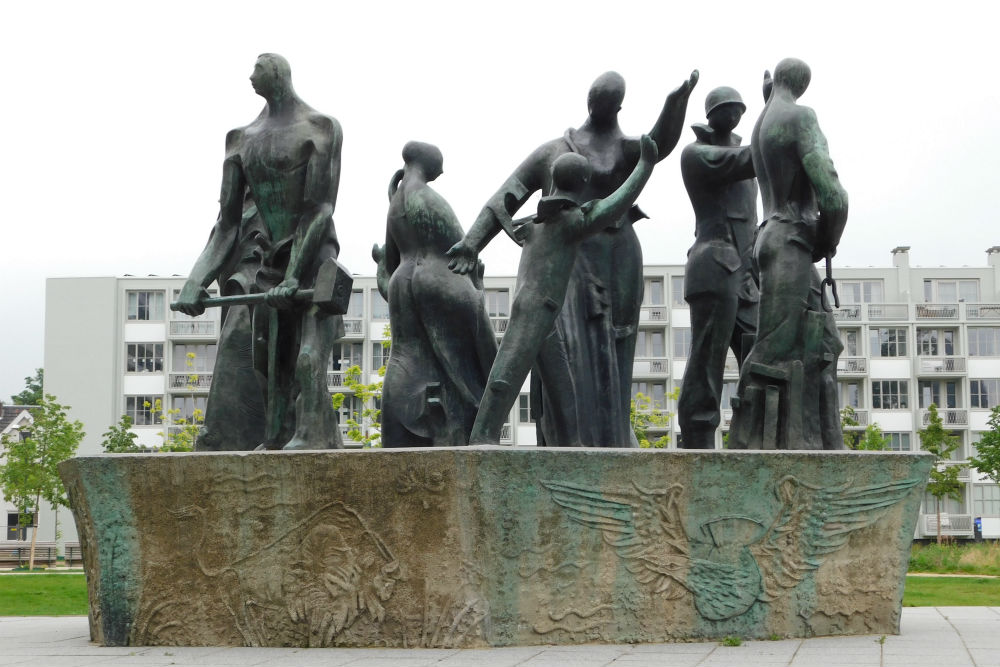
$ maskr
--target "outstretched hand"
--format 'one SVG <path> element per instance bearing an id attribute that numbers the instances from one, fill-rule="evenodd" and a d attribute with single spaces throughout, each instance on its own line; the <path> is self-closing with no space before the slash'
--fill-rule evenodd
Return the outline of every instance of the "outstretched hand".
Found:
<path id="1" fill-rule="evenodd" d="M 185 314 L 193 317 L 201 315 L 205 312 L 205 307 L 202 302 L 209 297 L 208 292 L 201 286 L 193 282 L 187 281 L 182 289 L 176 304 L 176 309 Z"/>
<path id="2" fill-rule="evenodd" d="M 478 262 L 478 253 L 469 245 L 463 240 L 453 245 L 445 254 L 452 259 L 448 265 L 449 269 L 458 274 L 467 274 L 476 269 Z"/>
<path id="3" fill-rule="evenodd" d="M 769 100 L 773 86 L 773 81 L 769 70 L 765 70 L 763 80 L 763 96 L 765 103 Z"/>
<path id="4" fill-rule="evenodd" d="M 656 143 L 648 134 L 641 135 L 640 144 L 640 159 L 647 162 L 654 163 L 658 160 L 658 151 Z"/>
<path id="5" fill-rule="evenodd" d="M 691 73 L 688 79 L 672 92 L 670 96 L 689 96 L 695 87 L 700 77 L 699 70 L 695 69 Z"/>

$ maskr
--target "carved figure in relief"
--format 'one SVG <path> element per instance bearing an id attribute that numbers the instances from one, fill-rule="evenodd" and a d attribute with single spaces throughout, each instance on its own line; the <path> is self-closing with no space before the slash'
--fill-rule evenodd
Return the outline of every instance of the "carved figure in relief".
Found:
<path id="1" fill-rule="evenodd" d="M 696 610 L 706 619 L 721 620 L 743 615 L 755 604 L 774 601 L 796 587 L 808 573 L 820 567 L 827 556 L 845 546 L 852 533 L 876 522 L 923 480 L 908 479 L 866 486 L 844 485 L 825 487 L 809 484 L 789 475 L 776 482 L 774 492 L 781 505 L 776 515 L 766 523 L 746 516 L 721 516 L 703 523 L 697 536 L 686 534 L 678 501 L 684 489 L 679 484 L 653 491 L 636 486 L 633 490 L 609 491 L 553 481 L 541 482 L 572 521 L 601 531 L 605 540 L 625 562 L 625 568 L 653 593 L 675 598 L 691 593 Z"/>

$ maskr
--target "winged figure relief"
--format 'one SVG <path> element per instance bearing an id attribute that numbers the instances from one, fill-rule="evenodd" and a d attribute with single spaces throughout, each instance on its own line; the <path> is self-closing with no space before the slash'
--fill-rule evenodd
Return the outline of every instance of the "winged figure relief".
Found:
<path id="1" fill-rule="evenodd" d="M 601 531 L 604 539 L 625 562 L 627 570 L 654 593 L 674 599 L 690 593 L 697 611 L 708 620 L 722 620 L 746 613 L 757 602 L 773 602 L 798 585 L 809 572 L 818 568 L 828 555 L 844 547 L 853 532 L 872 525 L 923 479 L 913 478 L 872 485 L 855 485 L 850 481 L 834 486 L 816 486 L 788 474 L 776 482 L 773 490 L 780 504 L 775 516 L 761 519 L 738 515 L 726 515 L 710 519 L 699 526 L 699 535 L 688 535 L 681 517 L 679 502 L 684 487 L 676 483 L 664 489 L 646 490 L 633 482 L 633 489 L 612 491 L 555 481 L 541 481 L 572 521 Z"/>

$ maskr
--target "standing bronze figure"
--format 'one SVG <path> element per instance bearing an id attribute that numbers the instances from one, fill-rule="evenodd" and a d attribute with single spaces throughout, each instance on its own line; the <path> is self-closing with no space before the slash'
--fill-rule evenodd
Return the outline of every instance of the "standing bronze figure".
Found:
<path id="1" fill-rule="evenodd" d="M 392 347 L 383 385 L 381 433 L 384 447 L 467 445 L 497 348 L 495 336 L 486 310 L 480 270 L 461 276 L 449 271 L 446 251 L 462 239 L 462 228 L 448 203 L 428 185 L 443 172 L 443 157 L 438 147 L 420 142 L 408 142 L 403 150 L 404 167 L 392 178 L 385 243 L 379 268 L 380 286 L 389 305 Z"/>
<path id="2" fill-rule="evenodd" d="M 757 338 L 742 367 L 738 397 L 735 401 L 729 446 L 734 448 L 833 449 L 844 448 L 839 422 L 836 379 L 836 360 L 841 348 L 832 314 L 824 308 L 822 284 L 813 262 L 833 257 L 847 220 L 848 197 L 841 185 L 813 110 L 796 103 L 811 81 L 810 69 L 803 61 L 789 57 L 776 66 L 773 83 L 765 72 L 765 107 L 754 128 L 751 146 L 763 203 L 764 220 L 757 237 L 754 252 L 760 275 L 760 304 Z"/>
<path id="3" fill-rule="evenodd" d="M 642 252 L 632 223 L 646 216 L 634 206 L 599 233 L 587 237 L 581 244 L 550 343 L 543 346 L 532 373 L 532 411 L 537 417 L 537 444 L 552 446 L 598 446 L 627 447 L 636 445 L 629 421 L 632 370 L 643 289 Z M 624 134 L 617 121 L 625 91 L 624 79 L 615 72 L 607 72 L 595 80 L 588 95 L 588 118 L 580 128 L 567 130 L 564 136 L 542 145 L 527 157 L 488 202 L 463 240 L 449 251 L 454 270 L 463 274 L 475 269 L 477 254 L 502 230 L 519 243 L 513 216 L 534 192 L 541 190 L 544 197 L 553 194 L 552 167 L 557 158 L 575 152 L 588 159 L 594 173 L 579 196 L 581 202 L 608 197 L 624 183 L 640 160 L 640 140 Z M 697 70 L 669 95 L 650 133 L 661 160 L 672 151 L 680 137 L 689 96 L 698 79 Z"/>
<path id="4" fill-rule="evenodd" d="M 692 125 L 697 140 L 685 147 L 681 155 L 681 172 L 696 218 L 695 243 L 689 251 L 685 272 L 684 296 L 690 308 L 692 342 L 677 408 L 683 448 L 712 449 L 715 443 L 715 433 L 720 421 L 720 406 L 727 349 L 731 349 L 739 362 L 745 355 L 744 342 L 750 342 L 756 329 L 758 289 L 751 271 L 752 249 L 757 221 L 756 207 L 757 193 L 750 147 L 741 145 L 741 138 L 733 132 L 746 109 L 740 94 L 731 87 L 720 87 L 711 91 L 706 98 L 705 107 L 708 124 Z"/>
<path id="5" fill-rule="evenodd" d="M 207 244 L 191 271 L 175 308 L 193 316 L 205 311 L 206 288 L 226 264 L 240 264 L 250 279 L 245 281 L 247 291 L 263 293 L 265 303 L 252 308 L 253 365 L 262 383 L 265 408 L 265 431 L 261 448 L 308 449 L 342 447 L 326 381 L 326 368 L 335 341 L 344 335 L 342 316 L 313 303 L 301 305 L 296 293 L 314 287 L 320 267 L 337 257 L 339 246 L 332 217 L 338 194 L 342 132 L 337 120 L 313 110 L 294 93 L 288 61 L 274 53 L 259 56 L 250 79 L 255 91 L 267 101 L 264 110 L 251 124 L 231 131 L 227 136 L 219 217 Z M 257 211 L 242 224 L 245 208 L 252 205 Z M 225 405 L 225 409 L 238 419 L 238 406 Z M 213 402 L 208 411 L 222 408 Z"/>

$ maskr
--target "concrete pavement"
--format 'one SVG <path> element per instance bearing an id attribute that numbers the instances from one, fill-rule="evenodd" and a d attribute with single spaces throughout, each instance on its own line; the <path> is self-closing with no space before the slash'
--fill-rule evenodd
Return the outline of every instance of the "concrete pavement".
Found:
<path id="1" fill-rule="evenodd" d="M 869 636 L 771 641 L 748 641 L 739 646 L 722 646 L 717 642 L 677 644 L 556 646 L 453 650 L 441 649 L 283 649 L 151 647 L 101 647 L 90 643 L 86 617 L 0 617 L 0 667 L 164 667 L 170 665 L 197 667 L 443 667 L 682 667 L 839 667 L 967 667 L 1000 667 L 1000 606 L 996 607 L 939 607 L 903 608 L 901 636 Z"/>

